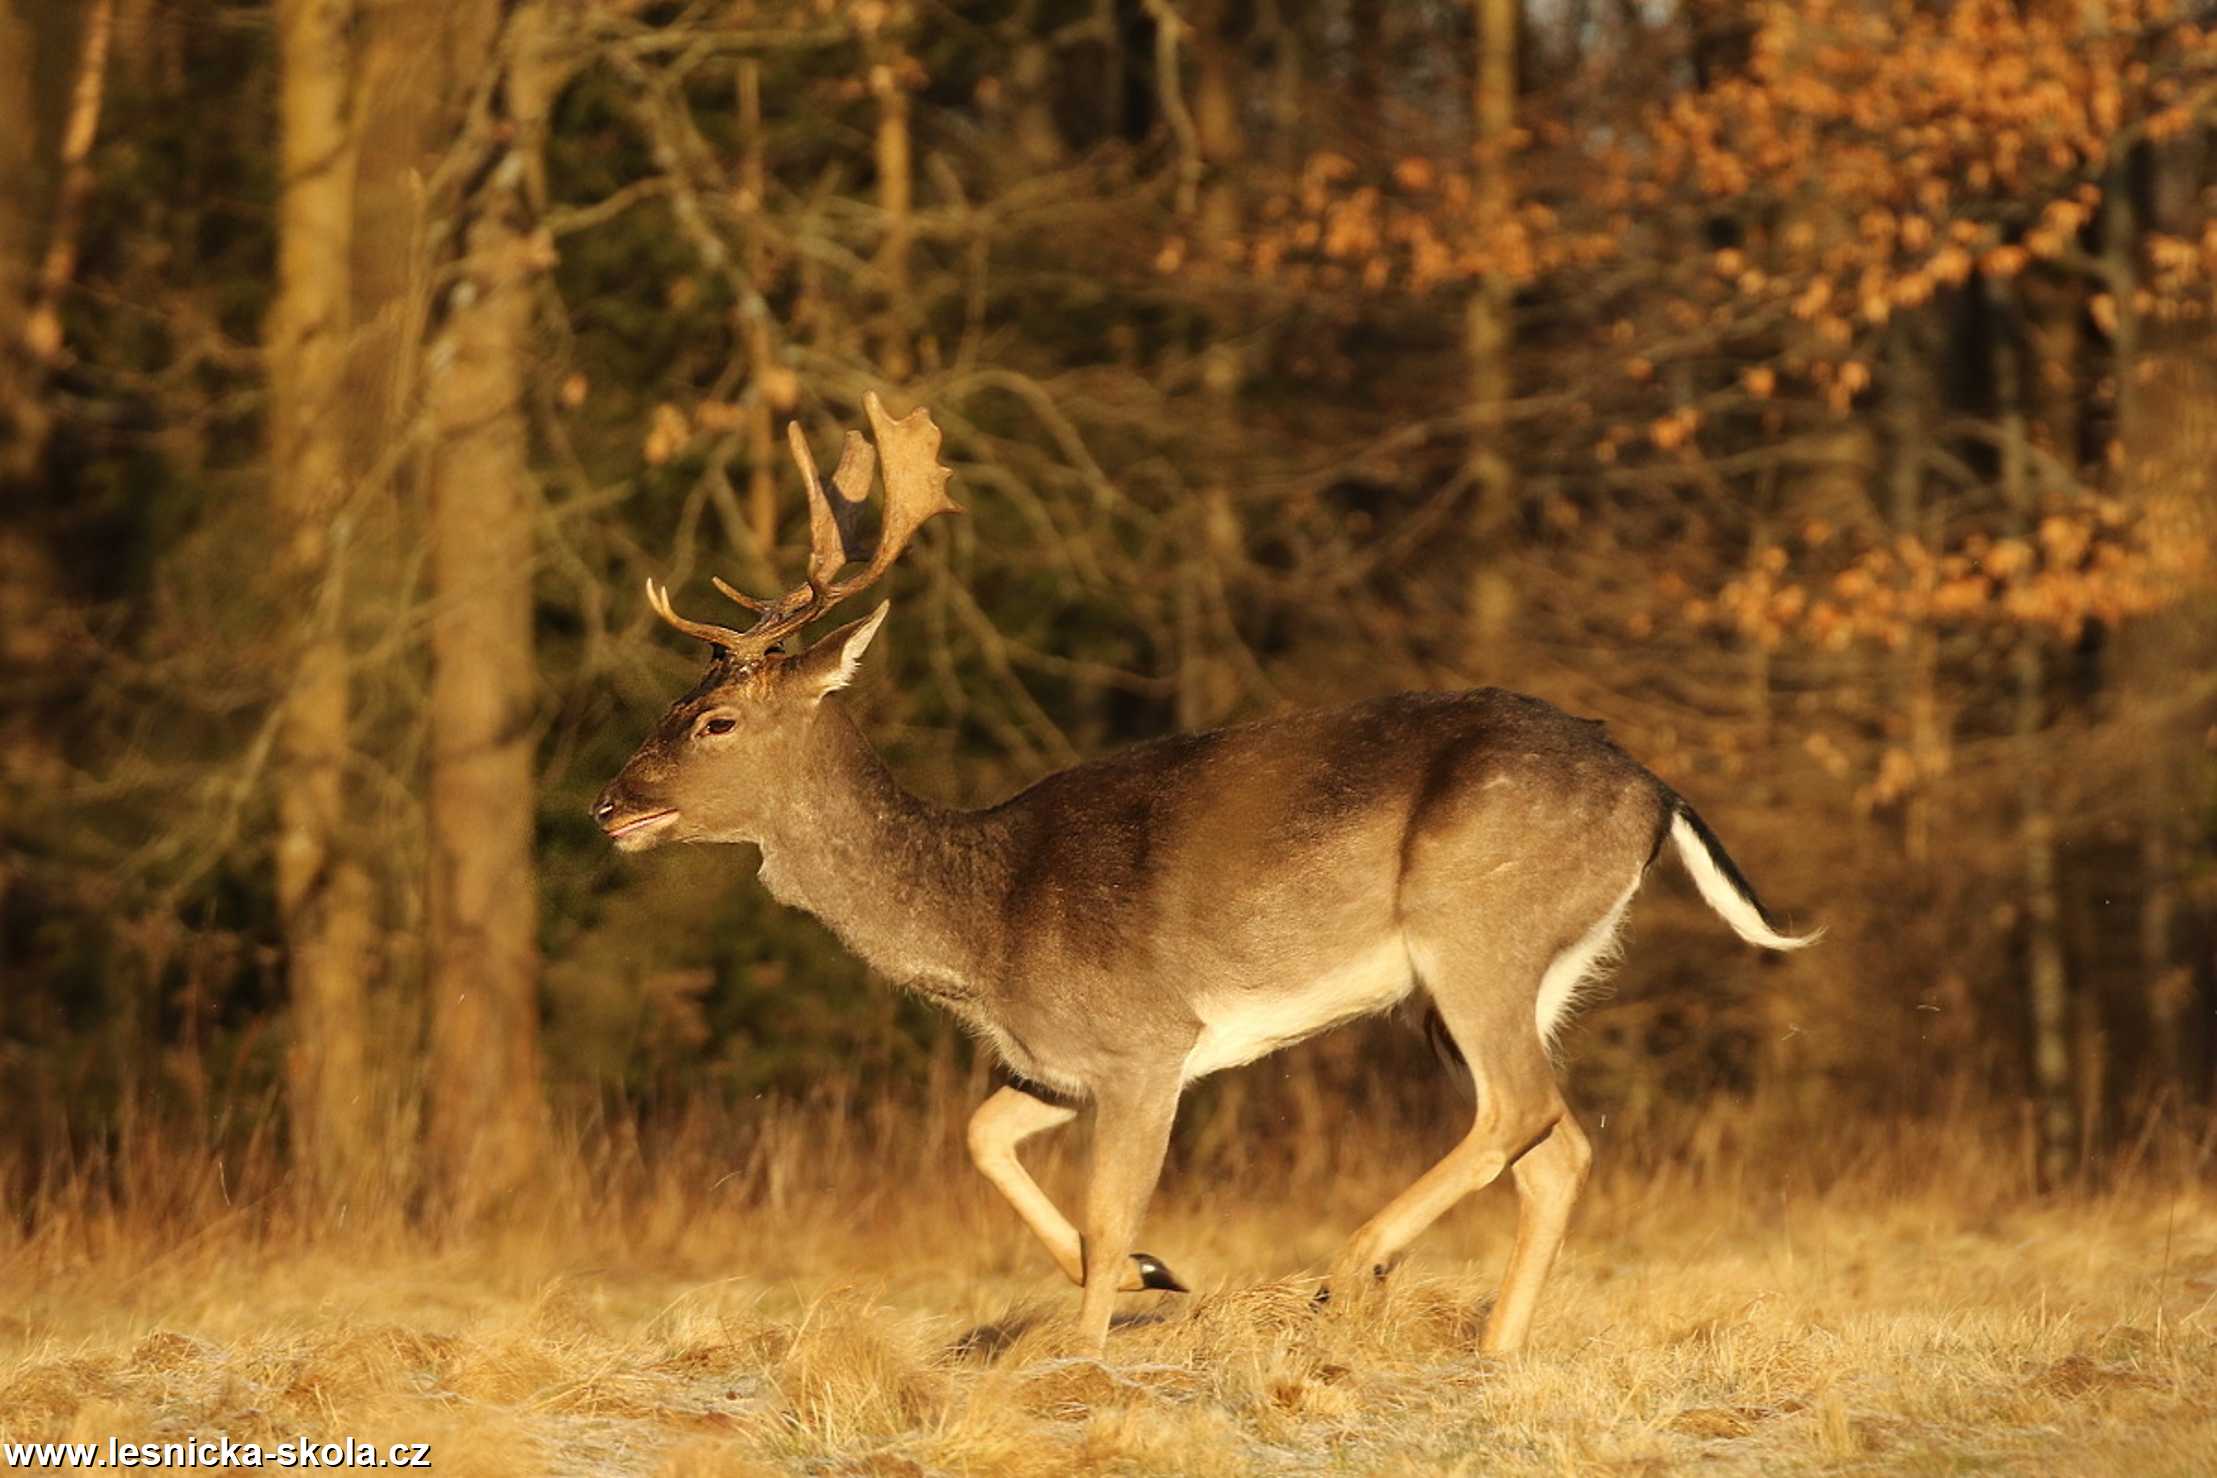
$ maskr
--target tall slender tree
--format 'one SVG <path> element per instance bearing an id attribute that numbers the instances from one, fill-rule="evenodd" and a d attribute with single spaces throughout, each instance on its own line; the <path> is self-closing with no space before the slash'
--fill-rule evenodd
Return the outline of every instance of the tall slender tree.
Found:
<path id="1" fill-rule="evenodd" d="M 2047 708 L 2045 633 L 2029 624 L 2015 639 L 2012 650 L 2015 699 L 2011 734 L 2019 746 L 2017 799 L 2026 953 L 2026 995 L 2032 1031 L 2040 1181 L 2048 1190 L 2059 1187 L 2071 1169 L 2078 1125 L 2072 1094 L 2071 988 L 2063 940 L 2057 857 L 2057 824 L 2049 791 L 2034 760 Z M 2015 538 L 2029 540 L 2035 511 L 2028 460 L 2029 447 L 2021 347 L 2011 291 L 1990 279 L 1985 286 L 1995 309 L 1991 350 L 2000 435 L 2001 482 Z"/>
<path id="2" fill-rule="evenodd" d="M 349 674 L 345 634 L 346 532 L 350 519 L 345 430 L 355 147 L 351 113 L 350 0 L 284 0 L 278 7 L 281 192 L 277 289 L 266 327 L 270 394 L 271 488 L 284 590 L 296 624 L 279 737 L 277 866 L 278 902 L 289 954 L 293 1038 L 289 1074 L 294 1126 L 306 1169 L 328 1186 L 359 1170 L 368 1142 L 363 1011 L 371 932 L 372 889 L 361 861 L 348 853 Z"/>
<path id="3" fill-rule="evenodd" d="M 24 332 L 36 248 L 34 179 L 37 161 L 38 113 L 33 85 L 36 32 L 22 0 L 0 0 L 0 448 L 0 484 L 21 475 L 21 427 L 25 412 L 27 353 Z"/>
<path id="4" fill-rule="evenodd" d="M 1516 491 L 1504 417 L 1512 392 L 1510 367 L 1513 344 L 1510 284 L 1501 273 L 1489 271 L 1478 276 L 1466 308 L 1465 338 L 1473 425 L 1467 473 L 1474 500 L 1473 534 L 1475 569 L 1468 595 L 1464 666 L 1482 676 L 1504 671 L 1500 648 L 1510 629 L 1515 601 L 1513 582 L 1505 566 L 1504 548 L 1513 527 Z M 1521 10 L 1519 0 L 1472 0 L 1477 20 L 1477 52 L 1473 98 L 1474 138 L 1480 218 L 1486 230 L 1498 229 L 1514 206 L 1510 156 L 1519 81 L 1518 38 Z"/>
<path id="5" fill-rule="evenodd" d="M 1204 481 L 1187 514 L 1194 528 L 1179 573 L 1178 722 L 1187 729 L 1203 728 L 1229 718 L 1240 697 L 1238 675 L 1224 650 L 1235 638 L 1222 597 L 1226 575 L 1241 559 L 1243 536 L 1230 484 L 1219 474 Z M 1203 252 L 1219 258 L 1239 233 L 1241 202 L 1233 178 L 1247 150 L 1241 107 L 1240 47 L 1230 7 L 1217 2 L 1199 9 L 1192 33 L 1196 64 L 1191 112 L 1203 183 L 1195 209 L 1194 230 Z M 1203 381 L 1217 454 L 1213 461 L 1218 471 L 1247 465 L 1243 404 L 1245 369 L 1241 348 L 1226 324 L 1204 320 L 1204 330 L 1212 340 L 1203 351 Z"/>
<path id="6" fill-rule="evenodd" d="M 905 33 L 912 19 L 905 4 L 888 7 L 882 25 L 873 20 L 864 25 L 869 85 L 877 104 L 874 157 L 877 174 L 877 199 L 884 225 L 876 261 L 885 302 L 879 346 L 880 365 L 891 380 L 905 379 L 914 369 L 914 347 L 908 322 L 915 310 L 911 297 L 911 258 L 914 236 L 913 139 L 907 73 L 910 64 Z"/>
<path id="7" fill-rule="evenodd" d="M 3 345 L 14 364 L 0 390 L 11 402 L 12 433 L 0 462 L 0 482 L 29 478 L 42 462 L 54 425 L 44 386 L 61 357 L 63 342 L 62 300 L 74 277 L 83 218 L 93 182 L 91 155 L 101 116 L 114 22 L 114 0 L 96 0 L 82 8 L 82 21 L 73 36 L 79 49 L 61 133 L 57 178 L 50 203 L 37 211 L 44 219 L 42 245 L 19 321 Z M 30 15 L 5 28 L 12 38 L 0 40 L 0 52 L 37 45 L 38 32 Z M 32 124 L 23 137 L 36 140 L 35 91 L 26 72 L 20 97 Z M 29 156 L 26 149 L 22 173 L 12 180 L 0 180 L 0 190 L 28 196 Z M 14 308 L 0 311 L 0 330 L 7 330 Z M 14 233 L 27 241 L 29 233 L 19 226 Z M 23 66 L 0 57 L 0 66 Z M 0 82 L 16 81 L 0 72 Z"/>
<path id="8" fill-rule="evenodd" d="M 540 703 L 533 644 L 534 490 L 529 460 L 523 385 L 533 318 L 531 276 L 545 264 L 530 225 L 537 207 L 529 151 L 538 146 L 549 98 L 543 72 L 546 7 L 477 1 L 458 14 L 460 74 L 491 79 L 467 148 L 484 151 L 461 169 L 441 277 L 452 282 L 436 305 L 421 382 L 430 447 L 426 489 L 433 605 L 431 623 L 428 991 L 431 999 L 430 1146 L 448 1207 L 463 1216 L 478 1212 L 528 1178 L 542 1148 L 543 1104 L 539 1079 L 533 750 Z"/>

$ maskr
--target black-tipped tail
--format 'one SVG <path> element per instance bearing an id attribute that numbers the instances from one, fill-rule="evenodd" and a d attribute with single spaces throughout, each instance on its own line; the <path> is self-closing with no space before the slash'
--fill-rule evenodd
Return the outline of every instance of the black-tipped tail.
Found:
<path id="1" fill-rule="evenodd" d="M 1775 950 L 1796 950 L 1817 942 L 1825 932 L 1820 928 L 1798 936 L 1785 933 L 1775 916 L 1766 908 L 1716 835 L 1682 797 L 1666 792 L 1667 820 L 1666 831 L 1704 900 L 1747 942 Z"/>

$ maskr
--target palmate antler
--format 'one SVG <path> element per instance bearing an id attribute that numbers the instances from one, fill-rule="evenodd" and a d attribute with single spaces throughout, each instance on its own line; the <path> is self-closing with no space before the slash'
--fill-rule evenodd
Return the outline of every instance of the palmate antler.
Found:
<path id="1" fill-rule="evenodd" d="M 776 643 L 875 582 L 886 572 L 922 525 L 936 515 L 963 511 L 945 493 L 951 471 L 937 462 L 942 433 L 922 407 L 900 420 L 891 419 L 874 391 L 864 401 L 876 447 L 850 429 L 827 494 L 799 423 L 788 424 L 790 450 L 804 480 L 810 511 L 811 552 L 805 584 L 767 602 L 747 596 L 717 577 L 712 582 L 719 591 L 758 617 L 745 631 L 683 618 L 673 610 L 666 590 L 650 577 L 646 586 L 649 605 L 671 627 L 742 661 L 756 660 Z M 875 471 L 883 463 L 884 505 L 876 548 L 866 555 L 859 549 L 858 524 Z M 860 574 L 843 581 L 834 578 L 847 564 L 867 561 Z"/>

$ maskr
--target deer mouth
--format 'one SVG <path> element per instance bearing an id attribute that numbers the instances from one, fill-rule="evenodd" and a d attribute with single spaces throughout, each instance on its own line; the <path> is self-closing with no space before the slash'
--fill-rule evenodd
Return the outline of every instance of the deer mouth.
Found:
<path id="1" fill-rule="evenodd" d="M 622 850 L 633 850 L 650 844 L 654 837 L 677 820 L 680 813 L 674 807 L 637 817 L 605 830 L 605 836 Z"/>

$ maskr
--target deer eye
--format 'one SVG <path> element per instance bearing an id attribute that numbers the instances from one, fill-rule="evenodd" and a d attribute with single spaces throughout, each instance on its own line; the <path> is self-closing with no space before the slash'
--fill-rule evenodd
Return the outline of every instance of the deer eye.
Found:
<path id="1" fill-rule="evenodd" d="M 719 715 L 705 719 L 698 727 L 695 733 L 707 736 L 721 736 L 733 732 L 737 726 L 737 720 L 729 716 Z"/>

